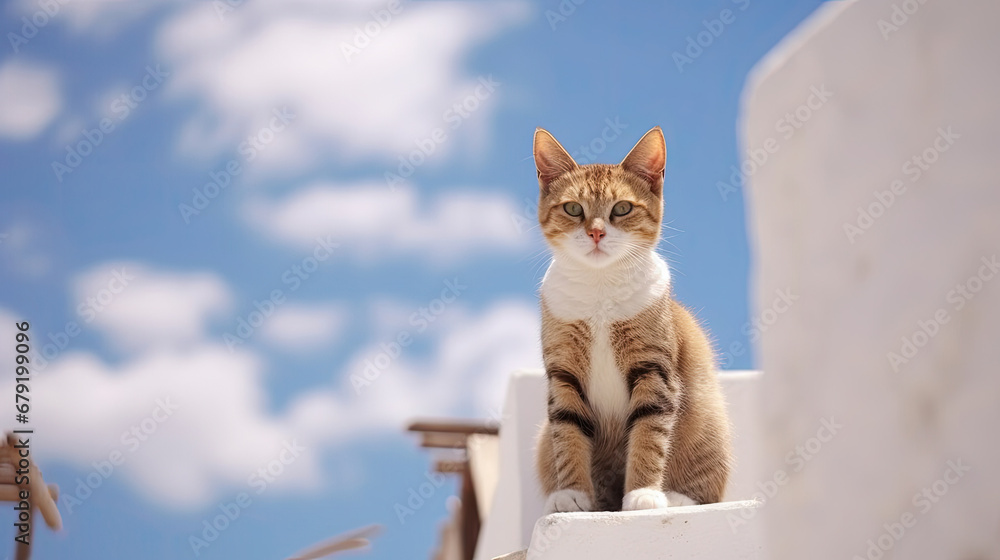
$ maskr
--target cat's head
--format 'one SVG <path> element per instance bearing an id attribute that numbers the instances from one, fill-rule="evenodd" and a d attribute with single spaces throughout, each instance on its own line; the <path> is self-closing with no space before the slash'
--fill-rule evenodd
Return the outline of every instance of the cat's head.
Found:
<path id="1" fill-rule="evenodd" d="M 557 256 L 565 256 L 585 265 L 600 268 L 618 262 L 627 262 L 629 256 L 654 248 L 658 242 L 663 210 L 662 188 L 666 156 L 665 143 L 661 128 L 655 127 L 643 136 L 621 163 L 616 165 L 602 164 L 579 165 L 550 133 L 540 128 L 536 130 L 533 150 L 540 188 L 538 215 L 541 229 L 549 245 Z"/>

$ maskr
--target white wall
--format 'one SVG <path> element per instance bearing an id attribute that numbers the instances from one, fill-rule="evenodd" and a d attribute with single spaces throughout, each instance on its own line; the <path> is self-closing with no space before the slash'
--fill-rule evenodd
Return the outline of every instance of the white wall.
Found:
<path id="1" fill-rule="evenodd" d="M 969 559 L 1000 558 L 1000 371 L 1000 275 L 982 264 L 1000 254 L 1000 32 L 1000 2 L 983 0 L 873 0 L 828 4 L 762 61 L 749 83 L 744 103 L 743 140 L 760 161 L 765 145 L 773 151 L 754 172 L 745 193 L 756 260 L 753 291 L 758 313 L 774 320 L 761 345 L 763 444 L 759 480 L 773 480 L 777 472 L 788 476 L 762 510 L 772 559 L 783 560 L 850 558 Z M 773 304 L 776 290 L 789 289 L 796 298 L 791 306 Z M 789 136 L 786 115 L 797 111 L 804 117 Z M 971 301 L 957 294 L 958 284 L 977 291 Z M 913 157 L 930 158 L 918 178 Z M 824 88 L 833 94 L 824 102 L 814 95 Z M 918 343 L 904 354 L 904 337 Z M 821 429 L 824 419 L 843 427 Z M 939 139 L 949 128 L 958 138 Z"/>

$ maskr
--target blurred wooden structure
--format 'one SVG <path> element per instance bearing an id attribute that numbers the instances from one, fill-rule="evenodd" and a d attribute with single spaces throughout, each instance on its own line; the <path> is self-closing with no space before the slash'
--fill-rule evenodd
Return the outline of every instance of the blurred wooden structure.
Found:
<path id="1" fill-rule="evenodd" d="M 378 535 L 382 530 L 381 525 L 371 525 L 331 538 L 296 554 L 287 560 L 316 560 L 332 556 L 341 552 L 352 551 L 369 548 L 371 544 L 370 539 Z"/>
<path id="2" fill-rule="evenodd" d="M 496 423 L 483 420 L 417 420 L 408 425 L 408 431 L 420 434 L 422 447 L 439 451 L 434 463 L 435 472 L 460 476 L 459 500 L 457 506 L 452 509 L 452 515 L 442 528 L 438 549 L 433 556 L 433 560 L 473 560 L 481 526 L 490 510 L 498 476 L 499 442 L 499 428 Z"/>
<path id="3" fill-rule="evenodd" d="M 32 460 L 28 468 L 27 484 L 17 484 L 19 455 L 17 446 L 18 442 L 17 435 L 13 433 L 7 433 L 4 441 L 0 441 L 0 501 L 19 503 L 21 491 L 28 491 L 29 516 L 32 517 L 35 509 L 39 510 L 46 524 L 53 530 L 59 530 L 62 526 L 61 516 L 56 505 L 59 493 L 58 487 L 54 484 L 46 485 L 41 472 Z M 34 522 L 29 524 L 28 545 L 17 543 L 15 547 L 15 560 L 29 560 L 31 552 L 31 538 Z"/>

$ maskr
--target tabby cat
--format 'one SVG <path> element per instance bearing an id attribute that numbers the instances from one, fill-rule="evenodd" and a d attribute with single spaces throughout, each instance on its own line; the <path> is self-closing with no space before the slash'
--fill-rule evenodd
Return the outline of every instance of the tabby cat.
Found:
<path id="1" fill-rule="evenodd" d="M 537 464 L 542 487 L 547 496 L 546 512 L 637 510 L 717 502 L 722 500 L 732 462 L 729 425 L 709 341 L 690 312 L 672 299 L 669 267 L 656 252 L 663 212 L 663 179 L 667 150 L 662 132 L 658 126 L 646 133 L 620 164 L 578 165 L 550 133 L 539 128 L 534 135 L 534 154 L 540 188 L 539 223 L 554 256 L 541 285 L 542 349 L 548 384 L 548 414 L 538 439 Z"/>

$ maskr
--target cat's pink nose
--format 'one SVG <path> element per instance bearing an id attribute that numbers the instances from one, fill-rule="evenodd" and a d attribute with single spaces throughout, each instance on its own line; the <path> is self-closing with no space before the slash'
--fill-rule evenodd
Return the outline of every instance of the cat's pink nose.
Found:
<path id="1" fill-rule="evenodd" d="M 604 238 L 606 234 L 604 230 L 600 228 L 593 228 L 588 231 L 588 235 L 594 240 L 595 244 L 600 242 L 600 240 Z"/>

